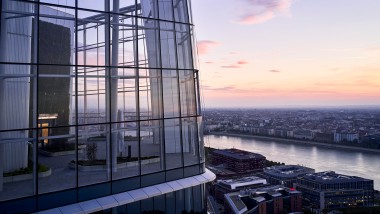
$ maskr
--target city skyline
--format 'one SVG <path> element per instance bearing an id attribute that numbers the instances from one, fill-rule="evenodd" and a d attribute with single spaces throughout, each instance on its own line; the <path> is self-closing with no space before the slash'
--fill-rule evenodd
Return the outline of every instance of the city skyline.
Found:
<path id="1" fill-rule="evenodd" d="M 257 0 L 221 1 L 192 1 L 194 22 L 197 29 L 198 48 L 200 69 L 202 73 L 201 80 L 205 107 L 267 107 L 280 106 L 285 107 L 320 106 L 380 106 L 380 63 L 378 59 L 380 55 L 380 29 L 376 27 L 379 23 L 380 16 L 377 12 L 380 7 L 380 2 L 370 1 L 337 0 L 333 1 L 307 1 L 277 0 L 263 1 Z"/>

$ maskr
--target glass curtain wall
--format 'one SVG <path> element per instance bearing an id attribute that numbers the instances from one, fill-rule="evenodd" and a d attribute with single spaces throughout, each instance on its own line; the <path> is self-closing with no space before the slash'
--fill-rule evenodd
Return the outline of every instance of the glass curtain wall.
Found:
<path id="1" fill-rule="evenodd" d="M 129 189 L 155 184 L 154 178 L 161 182 L 198 174 L 204 172 L 203 144 L 200 130 L 201 122 L 195 47 L 189 1 L 181 0 L 1 0 L 0 87 L 0 204 L 7 201 L 33 196 L 37 198 L 57 192 L 73 194 L 72 202 L 86 199 L 85 186 L 94 191 L 98 185 L 106 185 L 106 190 L 98 191 L 101 196 L 124 190 L 115 188 L 124 181 L 134 181 Z M 38 202 L 38 209 L 50 207 Z"/>

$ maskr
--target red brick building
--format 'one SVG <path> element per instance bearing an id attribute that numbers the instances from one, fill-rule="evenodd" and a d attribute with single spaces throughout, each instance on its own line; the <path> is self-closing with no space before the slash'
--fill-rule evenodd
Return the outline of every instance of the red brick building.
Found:
<path id="1" fill-rule="evenodd" d="M 263 169 L 265 165 L 266 157 L 260 154 L 254 153 L 249 152 L 237 149 L 225 149 L 223 150 L 215 150 L 212 155 L 211 162 L 214 165 L 218 165 L 223 164 L 228 169 L 237 173 L 245 173 L 251 171 L 255 171 Z"/>

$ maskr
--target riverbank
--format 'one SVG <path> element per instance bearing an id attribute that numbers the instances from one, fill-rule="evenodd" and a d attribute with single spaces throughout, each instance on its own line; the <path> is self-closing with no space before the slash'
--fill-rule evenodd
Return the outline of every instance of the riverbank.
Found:
<path id="1" fill-rule="evenodd" d="M 243 134 L 239 134 L 223 132 L 212 132 L 207 135 L 227 136 L 236 137 L 248 138 L 266 140 L 271 140 L 279 142 L 283 142 L 297 144 L 311 146 L 316 146 L 325 148 L 329 148 L 342 149 L 350 151 L 362 152 L 369 153 L 380 154 L 380 150 L 367 148 L 356 147 L 352 146 L 340 145 L 323 143 L 311 141 L 306 141 L 294 139 L 288 139 L 275 137 L 263 136 L 251 135 Z"/>

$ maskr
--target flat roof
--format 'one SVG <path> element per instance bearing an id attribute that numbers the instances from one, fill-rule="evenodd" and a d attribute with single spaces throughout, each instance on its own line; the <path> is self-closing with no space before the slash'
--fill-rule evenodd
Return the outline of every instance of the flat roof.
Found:
<path id="1" fill-rule="evenodd" d="M 217 182 L 228 186 L 232 189 L 236 189 L 238 187 L 242 187 L 257 184 L 267 184 L 267 183 L 266 179 L 254 176 L 249 176 L 251 177 L 247 177 L 235 179 L 217 180 L 219 181 Z"/>
<path id="2" fill-rule="evenodd" d="M 244 160 L 255 159 L 259 159 L 266 158 L 266 157 L 260 154 L 250 152 L 237 149 L 226 149 L 222 150 L 215 150 L 213 153 L 222 155 L 230 157 L 235 159 Z"/>
<path id="3" fill-rule="evenodd" d="M 297 176 L 313 173 L 316 171 L 314 169 L 298 165 L 280 165 L 282 166 L 277 166 L 267 167 L 263 169 L 264 173 L 269 175 L 287 178 L 292 177 L 299 177 Z"/>
<path id="4" fill-rule="evenodd" d="M 303 178 L 308 180 L 312 180 L 321 183 L 335 183 L 348 182 L 367 181 L 374 181 L 372 180 L 360 177 L 354 176 L 345 175 L 336 173 L 333 171 L 325 171 L 323 172 L 314 173 L 310 174 L 306 174 Z"/>

